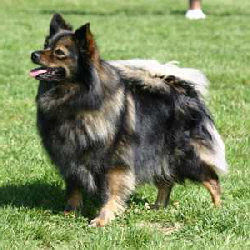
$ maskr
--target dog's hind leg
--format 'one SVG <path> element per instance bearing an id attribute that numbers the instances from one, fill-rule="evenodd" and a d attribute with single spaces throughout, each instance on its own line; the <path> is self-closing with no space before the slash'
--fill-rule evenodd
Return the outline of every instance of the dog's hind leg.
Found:
<path id="1" fill-rule="evenodd" d="M 221 197 L 220 199 L 221 194 L 221 190 L 220 185 L 219 178 L 215 171 L 209 166 L 205 165 L 204 168 L 204 174 L 202 182 L 203 186 L 208 190 L 210 194 L 215 207 L 219 207 L 221 203 Z"/>
<path id="2" fill-rule="evenodd" d="M 65 179 L 66 189 L 66 206 L 64 210 L 64 214 L 66 215 L 72 212 L 74 212 L 80 209 L 82 205 L 82 195 L 81 188 L 77 181 L 74 177 L 70 177 Z"/>
<path id="3" fill-rule="evenodd" d="M 135 178 L 134 173 L 127 169 L 123 167 L 118 167 L 110 170 L 107 174 L 107 199 L 104 205 L 101 209 L 99 214 L 96 218 L 91 221 L 90 226 L 103 226 L 105 225 L 115 218 L 115 216 L 121 214 L 125 209 L 125 205 L 127 200 L 135 187 Z"/>
<path id="4" fill-rule="evenodd" d="M 171 183 L 160 182 L 156 182 L 155 184 L 158 190 L 156 201 L 153 207 L 154 209 L 165 208 L 169 204 L 171 189 L 172 191 L 173 184 Z"/>

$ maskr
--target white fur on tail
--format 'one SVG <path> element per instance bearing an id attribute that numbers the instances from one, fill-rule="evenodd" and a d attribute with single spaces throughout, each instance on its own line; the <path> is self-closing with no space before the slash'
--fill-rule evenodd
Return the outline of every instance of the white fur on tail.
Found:
<path id="1" fill-rule="evenodd" d="M 206 127 L 212 137 L 213 145 L 213 151 L 210 151 L 210 159 L 211 165 L 214 169 L 217 174 L 227 174 L 228 172 L 228 166 L 225 157 L 225 148 L 224 143 L 221 138 L 214 125 L 214 124 L 209 121 L 208 121 L 206 125 Z"/>
<path id="2" fill-rule="evenodd" d="M 203 144 L 198 140 L 193 140 L 192 143 L 196 151 L 197 155 L 199 155 L 200 159 L 209 166 L 218 174 L 227 174 L 228 172 L 228 168 L 225 157 L 225 147 L 223 142 L 220 136 L 215 127 L 211 121 L 207 120 L 205 124 L 206 128 L 211 136 L 212 138 L 211 148 L 204 144 Z"/>
<path id="3" fill-rule="evenodd" d="M 141 69 L 147 71 L 150 75 L 155 76 L 166 76 L 173 75 L 182 80 L 189 82 L 193 85 L 195 89 L 200 95 L 205 96 L 207 93 L 207 88 L 209 84 L 209 82 L 205 75 L 200 71 L 196 69 L 190 68 L 185 68 L 179 67 L 177 62 L 173 61 L 165 64 L 161 64 L 156 60 L 150 60 L 135 59 L 131 60 L 119 60 L 109 61 L 110 64 L 116 67 L 123 66 L 133 67 L 139 69 Z"/>

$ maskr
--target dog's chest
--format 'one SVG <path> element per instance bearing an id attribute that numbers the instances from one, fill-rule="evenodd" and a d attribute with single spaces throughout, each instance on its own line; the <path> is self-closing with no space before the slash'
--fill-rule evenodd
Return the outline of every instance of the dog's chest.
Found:
<path id="1" fill-rule="evenodd" d="M 116 133 L 116 122 L 112 116 L 110 117 L 109 118 L 105 112 L 99 111 L 92 111 L 86 112 L 86 111 L 81 114 L 77 115 L 75 123 L 76 125 L 76 136 L 80 136 L 84 135 L 86 140 L 91 144 L 106 144 L 112 141 Z"/>
<path id="2" fill-rule="evenodd" d="M 66 119 L 62 121 L 56 123 L 51 126 L 51 134 L 50 132 L 51 139 L 61 146 L 62 148 L 66 146 L 69 147 L 74 148 L 76 152 L 81 152 L 82 155 L 84 151 L 94 147 L 96 148 L 101 147 L 106 147 L 111 144 L 114 139 L 116 131 L 115 125 L 110 120 L 106 119 L 101 119 L 104 118 L 100 115 L 89 115 L 80 115 L 70 119 Z"/>

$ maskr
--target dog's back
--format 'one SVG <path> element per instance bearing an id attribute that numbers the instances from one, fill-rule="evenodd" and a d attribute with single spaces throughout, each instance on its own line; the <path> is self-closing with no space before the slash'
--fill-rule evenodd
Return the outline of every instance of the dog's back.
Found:
<path id="1" fill-rule="evenodd" d="M 203 163 L 208 165 L 217 173 L 225 173 L 227 169 L 225 160 L 224 145 L 216 129 L 215 129 L 213 120 L 202 99 L 192 84 L 171 76 L 165 79 L 163 83 L 161 79 L 150 78 L 151 88 L 149 90 L 145 84 L 145 78 L 147 73 L 141 72 L 134 73 L 135 78 L 129 78 L 130 83 L 125 82 L 129 80 L 125 76 L 124 80 L 127 87 L 131 92 L 135 103 L 135 132 L 140 139 L 136 151 L 136 161 L 138 164 L 139 180 L 161 177 L 156 173 L 168 173 L 164 178 L 176 180 L 182 180 L 186 178 L 199 181 L 203 173 L 204 175 L 203 167 L 200 167 Z M 160 81 L 164 88 L 164 92 L 158 90 L 159 86 L 158 81 Z M 155 84 L 158 88 L 152 87 Z"/>

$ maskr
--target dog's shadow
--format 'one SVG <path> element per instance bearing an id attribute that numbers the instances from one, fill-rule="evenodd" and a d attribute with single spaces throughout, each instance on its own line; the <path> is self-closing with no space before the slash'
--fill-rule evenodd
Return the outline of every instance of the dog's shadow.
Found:
<path id="1" fill-rule="evenodd" d="M 9 205 L 15 207 L 41 208 L 45 210 L 50 209 L 53 213 L 57 213 L 63 209 L 64 203 L 64 191 L 62 187 L 55 183 L 53 184 L 48 184 L 45 182 L 40 181 L 36 181 L 36 182 L 24 184 L 17 185 L 11 184 L 13 185 L 7 185 L 0 187 L 0 207 Z"/>
<path id="2" fill-rule="evenodd" d="M 48 183 L 40 181 L 36 181 L 36 182 L 24 184 L 16 185 L 13 184 L 0 187 L 0 207 L 11 206 L 11 207 L 37 209 L 49 210 L 54 214 L 62 213 L 64 209 L 65 205 L 65 191 L 61 185 L 57 183 Z M 101 205 L 101 200 L 100 196 L 96 195 L 92 197 L 85 194 L 83 194 L 84 199 L 83 203 L 85 207 L 81 210 L 81 214 L 86 218 L 91 219 L 96 216 Z M 140 205 L 145 203 L 145 199 L 143 199 L 135 193 L 128 202 L 128 206 L 131 202 Z"/>

